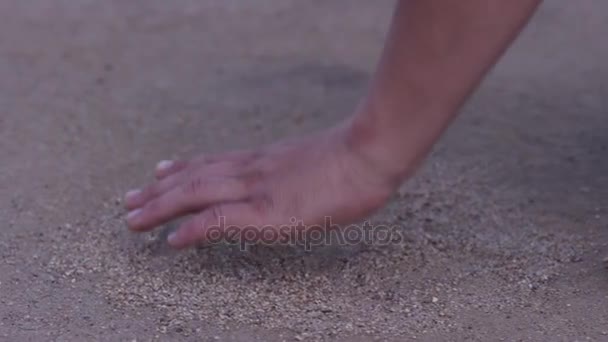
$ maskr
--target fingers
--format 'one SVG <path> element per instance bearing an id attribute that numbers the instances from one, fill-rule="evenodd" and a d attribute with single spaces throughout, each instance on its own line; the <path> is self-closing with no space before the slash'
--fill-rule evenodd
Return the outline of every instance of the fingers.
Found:
<path id="1" fill-rule="evenodd" d="M 179 249 L 189 247 L 195 244 L 217 239 L 228 227 L 233 226 L 242 227 L 248 225 L 256 225 L 259 220 L 256 211 L 252 208 L 250 204 L 243 202 L 215 204 L 182 224 L 178 229 L 169 235 L 168 242 L 172 247 Z"/>
<path id="2" fill-rule="evenodd" d="M 188 160 L 163 160 L 158 163 L 155 170 L 157 181 L 143 189 L 130 191 L 126 194 L 124 203 L 129 212 L 126 219 L 130 229 L 137 231 L 146 231 L 180 216 L 203 210 L 205 213 L 207 208 L 216 206 L 220 203 L 233 203 L 246 199 L 255 182 L 255 178 L 243 172 L 258 155 L 254 153 L 238 151 L 216 155 L 207 155 Z"/>
<path id="3" fill-rule="evenodd" d="M 183 178 L 187 176 L 185 172 L 179 172 L 168 176 L 141 190 L 130 190 L 125 196 L 124 202 L 127 209 L 132 210 L 140 207 L 146 204 L 148 201 L 161 195 L 183 182 Z"/>
<path id="4" fill-rule="evenodd" d="M 170 175 L 178 172 L 184 169 L 188 166 L 188 161 L 184 160 L 173 161 L 171 160 L 161 160 L 156 166 L 155 173 L 156 179 L 160 180 Z"/>
<path id="5" fill-rule="evenodd" d="M 203 177 L 195 177 L 175 187 L 174 187 L 163 194 L 149 201 L 142 207 L 130 212 L 127 216 L 127 224 L 132 230 L 141 231 L 149 230 L 170 220 L 196 210 L 202 210 L 219 202 L 243 200 L 247 195 L 246 183 L 234 177 L 221 177 L 217 178 Z"/>
<path id="6" fill-rule="evenodd" d="M 148 202 L 162 195 L 182 183 L 189 180 L 192 174 L 196 174 L 202 177 L 231 177 L 237 173 L 237 167 L 235 162 L 230 160 L 226 161 L 221 160 L 213 163 L 205 163 L 194 161 L 179 161 L 169 165 L 163 165 L 162 177 L 157 181 L 141 190 L 134 190 L 130 191 L 126 194 L 124 202 L 127 209 L 131 210 L 139 208 L 143 206 Z M 168 163 L 173 162 L 164 161 Z"/>
<path id="7" fill-rule="evenodd" d="M 197 157 L 190 161 L 186 160 L 179 160 L 175 161 L 171 160 L 163 160 L 157 163 L 155 173 L 156 178 L 160 180 L 170 175 L 183 170 L 187 167 L 194 164 L 200 165 L 213 163 L 221 161 L 236 161 L 240 159 L 244 159 L 252 153 L 244 151 L 233 151 L 231 152 L 218 154 L 204 155 Z"/>

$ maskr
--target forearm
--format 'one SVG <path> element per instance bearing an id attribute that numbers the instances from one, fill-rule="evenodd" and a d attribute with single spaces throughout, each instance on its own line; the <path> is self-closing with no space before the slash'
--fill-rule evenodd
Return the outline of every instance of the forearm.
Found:
<path id="1" fill-rule="evenodd" d="M 396 9 L 383 54 L 367 95 L 352 122 L 353 142 L 372 162 L 385 167 L 387 172 L 395 173 L 399 177 L 406 177 L 414 165 L 419 163 L 451 121 L 462 105 L 521 30 L 542 0 L 463 0 L 400 0 Z"/>

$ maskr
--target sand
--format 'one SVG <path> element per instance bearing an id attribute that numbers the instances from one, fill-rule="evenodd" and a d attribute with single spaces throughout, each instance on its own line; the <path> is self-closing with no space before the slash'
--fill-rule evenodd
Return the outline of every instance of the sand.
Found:
<path id="1" fill-rule="evenodd" d="M 600 43 L 608 31 L 607 4 L 599 0 L 546 2 L 525 32 L 478 91 L 419 172 L 371 221 L 395 227 L 402 238 L 388 245 L 373 243 L 313 248 L 254 246 L 244 253 L 234 246 L 212 246 L 176 253 L 163 242 L 169 225 L 149 234 L 135 235 L 126 230 L 120 198 L 125 191 L 149 181 L 157 160 L 262 144 L 292 134 L 304 134 L 327 126 L 347 116 L 362 93 L 379 52 L 391 9 L 391 2 L 266 0 L 246 4 L 234 1 L 47 1 L 44 5 L 8 0 L 0 3 L 0 161 L 0 224 L 4 233 L 0 245 L 0 340 L 117 341 L 179 340 L 192 341 L 403 341 L 608 341 L 608 158 L 608 47 Z"/>

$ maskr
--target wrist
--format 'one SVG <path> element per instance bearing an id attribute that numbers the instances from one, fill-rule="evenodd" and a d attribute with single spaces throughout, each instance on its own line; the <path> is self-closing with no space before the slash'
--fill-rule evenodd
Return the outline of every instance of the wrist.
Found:
<path id="1" fill-rule="evenodd" d="M 376 116 L 377 113 L 372 113 L 368 111 L 370 109 L 359 109 L 353 117 L 346 121 L 346 137 L 348 148 L 354 153 L 366 164 L 391 183 L 393 183 L 397 186 L 410 176 L 415 170 L 419 161 L 415 148 L 410 145 L 399 143 L 398 137 L 393 136 L 393 133 L 383 128 Z"/>

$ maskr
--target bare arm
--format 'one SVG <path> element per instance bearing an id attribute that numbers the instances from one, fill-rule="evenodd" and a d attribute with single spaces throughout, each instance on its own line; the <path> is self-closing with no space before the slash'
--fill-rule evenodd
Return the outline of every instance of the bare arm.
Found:
<path id="1" fill-rule="evenodd" d="M 368 94 L 354 119 L 354 132 L 353 145 L 366 152 L 366 157 L 375 164 L 384 166 L 387 172 L 394 173 L 400 178 L 408 177 L 413 165 L 418 164 L 451 121 L 463 103 L 475 89 L 485 75 L 518 35 L 542 0 L 462 0 L 401 0 L 398 4 L 382 57 Z"/>

